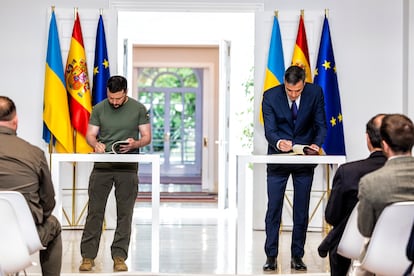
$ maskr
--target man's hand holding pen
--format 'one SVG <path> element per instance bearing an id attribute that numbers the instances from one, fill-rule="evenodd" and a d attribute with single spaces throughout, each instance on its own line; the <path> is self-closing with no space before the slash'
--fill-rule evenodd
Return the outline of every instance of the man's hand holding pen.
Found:
<path id="1" fill-rule="evenodd" d="M 96 143 L 94 148 L 94 152 L 99 153 L 105 153 L 106 146 L 104 146 L 106 145 L 100 142 L 98 140 L 97 143 Z"/>

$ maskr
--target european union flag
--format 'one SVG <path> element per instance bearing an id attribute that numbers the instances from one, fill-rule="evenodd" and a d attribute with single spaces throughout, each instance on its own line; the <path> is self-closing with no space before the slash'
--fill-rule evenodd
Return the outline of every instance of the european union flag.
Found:
<path id="1" fill-rule="evenodd" d="M 109 65 L 104 27 L 102 15 L 100 15 L 97 30 L 95 49 L 95 54 L 93 76 L 92 99 L 92 104 L 94 105 L 105 99 L 107 94 L 106 88 L 107 82 L 110 76 Z"/>
<path id="2" fill-rule="evenodd" d="M 327 135 L 323 147 L 324 150 L 327 155 L 346 155 L 345 149 L 343 125 L 343 119 L 337 78 L 336 67 L 330 33 L 329 24 L 325 15 L 319 50 L 314 80 L 314 83 L 319 84 L 323 89 L 325 100 L 325 107 L 327 124 L 328 128 Z"/>

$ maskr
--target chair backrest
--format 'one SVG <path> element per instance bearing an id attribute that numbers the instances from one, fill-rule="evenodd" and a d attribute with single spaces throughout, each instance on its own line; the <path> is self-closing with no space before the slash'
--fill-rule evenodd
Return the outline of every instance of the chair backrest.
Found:
<path id="1" fill-rule="evenodd" d="M 357 220 L 358 211 L 357 211 L 359 203 L 357 203 L 351 213 L 350 217 L 349 217 L 342 236 L 337 248 L 337 253 L 347 258 L 357 260 L 360 256 L 363 249 L 364 243 L 365 238 L 361 234 L 358 229 Z"/>
<path id="2" fill-rule="evenodd" d="M 0 191 L 0 198 L 7 200 L 14 208 L 15 210 L 19 210 L 16 213 L 18 222 L 21 227 L 25 241 L 29 251 L 29 254 L 33 254 L 40 250 L 44 249 L 41 243 L 34 221 L 33 217 L 26 200 L 22 194 L 18 192 L 14 191 Z"/>
<path id="3" fill-rule="evenodd" d="M 7 274 L 14 273 L 24 270 L 32 264 L 31 258 L 22 233 L 21 228 L 17 219 L 17 212 L 7 200 L 0 198 L 0 261 L 1 273 Z"/>
<path id="4" fill-rule="evenodd" d="M 392 204 L 386 207 L 381 214 L 376 224 L 371 238 L 367 248 L 366 253 L 361 263 L 362 268 L 378 275 L 386 275 L 390 276 L 397 275 L 402 275 L 410 263 L 406 255 L 406 248 L 414 218 L 414 201 L 408 202 L 400 202 Z"/>

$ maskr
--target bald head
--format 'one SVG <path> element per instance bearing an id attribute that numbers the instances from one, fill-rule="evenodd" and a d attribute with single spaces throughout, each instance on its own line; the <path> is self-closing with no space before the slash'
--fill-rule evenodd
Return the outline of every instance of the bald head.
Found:
<path id="1" fill-rule="evenodd" d="M 14 103 L 11 99 L 6 96 L 0 96 L 0 124 L 1 126 L 5 126 L 11 128 L 15 130 L 17 129 L 17 120 L 16 107 Z"/>
<path id="2" fill-rule="evenodd" d="M 381 113 L 376 115 L 369 120 L 366 125 L 367 143 L 370 152 L 378 150 L 381 150 L 381 142 L 382 140 L 380 132 L 380 128 L 382 123 L 382 119 L 384 118 L 385 114 Z"/>

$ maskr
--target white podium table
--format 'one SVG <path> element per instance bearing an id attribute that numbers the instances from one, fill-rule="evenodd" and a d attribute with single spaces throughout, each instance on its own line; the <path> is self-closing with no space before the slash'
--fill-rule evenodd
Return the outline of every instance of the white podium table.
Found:
<path id="1" fill-rule="evenodd" d="M 151 163 L 152 167 L 152 220 L 151 263 L 151 272 L 155 273 L 159 273 L 159 228 L 160 188 L 160 159 L 159 155 L 141 154 L 65 154 L 53 153 L 51 156 L 51 173 L 56 195 L 56 204 L 55 213 L 57 218 L 62 222 L 62 191 L 60 183 L 61 169 L 61 163 L 66 162 L 128 162 Z"/>
<path id="2" fill-rule="evenodd" d="M 251 163 L 262 164 L 266 164 L 270 163 L 275 164 L 332 164 L 335 170 L 340 165 L 346 162 L 346 156 L 330 156 L 326 155 L 322 156 L 309 156 L 287 155 L 236 155 L 237 177 L 237 214 L 236 257 L 236 274 L 245 274 L 247 273 L 245 265 L 246 263 L 246 222 L 247 224 L 246 215 L 246 203 L 252 200 L 252 193 L 246 193 L 246 171 L 247 165 Z"/>

